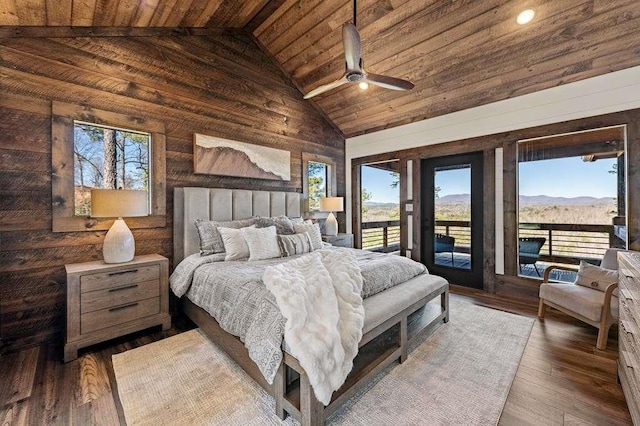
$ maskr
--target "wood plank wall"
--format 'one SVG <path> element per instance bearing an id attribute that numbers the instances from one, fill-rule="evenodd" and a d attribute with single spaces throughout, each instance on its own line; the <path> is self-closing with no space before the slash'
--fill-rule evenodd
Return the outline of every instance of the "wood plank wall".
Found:
<path id="1" fill-rule="evenodd" d="M 256 45 L 250 35 L 229 36 L 151 37 L 109 37 L 42 39 L 4 39 L 0 49 L 0 353 L 61 337 L 64 321 L 65 285 L 64 264 L 100 259 L 104 232 L 51 233 L 51 101 L 56 100 L 127 114 L 162 120 L 166 125 L 167 227 L 135 230 L 137 254 L 157 253 L 172 257 L 173 188 L 181 186 L 198 186 L 301 191 L 302 181 L 301 158 L 303 151 L 333 157 L 337 164 L 338 195 L 344 196 L 344 138 L 306 102 L 279 69 Z M 193 175 L 193 132 L 224 137 L 289 150 L 292 158 L 292 180 L 284 182 Z"/>
<path id="2" fill-rule="evenodd" d="M 518 230 L 517 197 L 517 146 L 518 140 L 549 136 L 626 124 L 627 150 L 627 204 L 629 248 L 640 252 L 640 109 L 632 110 L 485 136 L 357 158 L 351 161 L 352 179 L 352 212 L 359 212 L 360 185 L 359 176 L 361 164 L 399 159 L 401 164 L 413 159 L 413 176 L 400 177 L 401 195 L 405 189 L 403 183 L 413 178 L 413 235 L 408 235 L 412 240 L 411 256 L 415 260 L 421 260 L 421 244 L 420 163 L 422 159 L 482 151 L 485 165 L 484 182 L 484 194 L 483 289 L 488 292 L 537 303 L 540 280 L 519 277 L 517 252 Z M 504 275 L 496 275 L 495 270 L 495 148 L 503 148 L 503 172 L 504 186 L 503 191 L 504 233 Z M 353 213 L 352 226 L 355 234 L 359 226 L 357 215 Z M 401 243 L 401 251 L 408 249 L 404 239 Z M 400 221 L 406 221 L 409 217 L 406 211 Z"/>

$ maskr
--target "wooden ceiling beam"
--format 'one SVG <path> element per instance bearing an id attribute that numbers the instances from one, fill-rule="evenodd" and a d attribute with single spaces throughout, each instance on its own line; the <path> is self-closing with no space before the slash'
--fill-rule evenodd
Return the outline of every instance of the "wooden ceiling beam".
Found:
<path id="1" fill-rule="evenodd" d="M 146 27 L 52 27 L 30 26 L 0 26 L 0 39 L 13 38 L 51 38 L 96 37 L 151 37 L 174 36 L 226 36 L 242 34 L 246 33 L 244 29 L 230 28 L 192 28 L 170 27 L 156 27 L 152 28 Z"/>

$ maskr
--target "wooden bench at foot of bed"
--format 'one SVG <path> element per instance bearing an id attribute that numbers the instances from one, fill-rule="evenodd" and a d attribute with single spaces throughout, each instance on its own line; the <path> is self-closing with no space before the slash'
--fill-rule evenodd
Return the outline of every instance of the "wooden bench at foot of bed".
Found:
<path id="1" fill-rule="evenodd" d="M 232 358 L 259 384 L 276 399 L 276 413 L 282 420 L 288 414 L 294 417 L 304 426 L 319 426 L 325 424 L 325 419 L 333 413 L 386 367 L 397 360 L 404 362 L 408 356 L 408 348 L 414 340 L 426 338 L 441 321 L 448 322 L 449 314 L 449 287 L 446 280 L 438 276 L 423 274 L 364 300 L 365 318 L 359 353 L 354 362 L 354 367 L 342 387 L 335 392 L 329 405 L 325 407 L 316 399 L 306 374 L 296 358 L 287 352 L 287 344 L 283 344 L 284 358 L 272 385 L 268 384 L 249 356 L 244 344 L 236 337 L 226 333 L 208 313 L 183 296 L 182 301 L 183 310 L 199 327 L 206 334 Z M 440 306 L 428 303 L 439 296 Z M 296 378 L 287 380 L 292 376 L 292 369 Z"/>

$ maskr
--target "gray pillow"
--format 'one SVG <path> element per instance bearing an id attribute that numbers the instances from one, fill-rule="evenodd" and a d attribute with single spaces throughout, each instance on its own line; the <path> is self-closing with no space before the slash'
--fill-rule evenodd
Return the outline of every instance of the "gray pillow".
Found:
<path id="1" fill-rule="evenodd" d="M 282 257 L 289 257 L 294 255 L 308 253 L 313 251 L 313 246 L 308 232 L 291 235 L 279 235 L 277 238 Z"/>
<path id="2" fill-rule="evenodd" d="M 257 218 L 252 218 L 248 219 L 238 220 L 223 222 L 212 221 L 197 219 L 195 222 L 200 241 L 200 253 L 202 256 L 225 252 L 224 244 L 221 236 L 217 228 L 222 227 L 236 229 L 250 226 L 255 224 Z"/>
<path id="3" fill-rule="evenodd" d="M 290 235 L 295 234 L 294 226 L 290 219 L 286 216 L 278 216 L 276 217 L 257 217 L 255 225 L 256 223 L 257 228 L 264 228 L 272 226 L 276 226 L 276 233 L 279 235 Z"/>
<path id="4" fill-rule="evenodd" d="M 576 284 L 604 292 L 608 286 L 614 283 L 618 283 L 618 271 L 605 269 L 588 263 L 583 261 L 581 261 L 576 281 Z M 616 290 L 613 294 L 617 295 Z"/>

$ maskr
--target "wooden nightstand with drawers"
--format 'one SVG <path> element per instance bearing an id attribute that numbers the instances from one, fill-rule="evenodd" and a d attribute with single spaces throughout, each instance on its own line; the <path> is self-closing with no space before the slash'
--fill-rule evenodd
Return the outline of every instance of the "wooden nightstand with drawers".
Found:
<path id="1" fill-rule="evenodd" d="M 118 264 L 106 264 L 102 261 L 98 261 L 66 265 L 67 279 L 67 307 L 64 361 L 68 362 L 77 358 L 78 349 L 157 325 L 162 325 L 164 331 L 170 328 L 171 320 L 168 310 L 168 259 L 159 255 L 136 256 L 132 261 Z"/>

